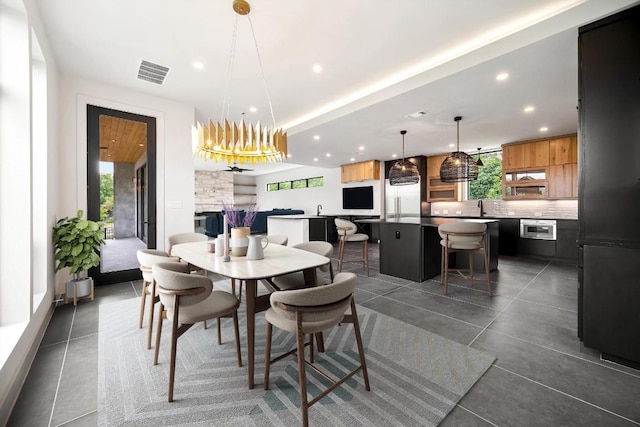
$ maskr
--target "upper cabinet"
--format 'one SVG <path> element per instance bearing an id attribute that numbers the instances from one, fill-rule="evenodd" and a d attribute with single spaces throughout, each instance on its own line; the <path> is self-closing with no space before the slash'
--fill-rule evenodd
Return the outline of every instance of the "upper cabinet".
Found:
<path id="1" fill-rule="evenodd" d="M 380 180 L 380 162 L 377 160 L 371 160 L 362 162 L 341 165 L 341 182 L 344 183 L 371 180 Z"/>
<path id="2" fill-rule="evenodd" d="M 427 202 L 448 201 L 458 201 L 458 183 L 445 183 L 440 180 L 440 167 L 441 165 L 448 155 L 448 153 L 440 155 L 427 157 Z"/>
<path id="3" fill-rule="evenodd" d="M 577 197 L 577 135 L 570 135 L 549 139 L 503 145 L 503 199 L 564 199 Z"/>

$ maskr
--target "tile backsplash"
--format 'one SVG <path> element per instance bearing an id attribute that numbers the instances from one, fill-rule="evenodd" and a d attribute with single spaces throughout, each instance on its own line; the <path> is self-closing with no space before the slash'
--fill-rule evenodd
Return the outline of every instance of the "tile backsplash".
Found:
<path id="1" fill-rule="evenodd" d="M 537 218 L 560 219 L 577 219 L 578 215 L 578 200 L 526 200 L 508 201 L 500 200 L 484 199 L 480 201 L 476 200 L 457 202 L 435 202 L 431 203 L 431 216 L 443 216 L 476 217 L 483 216 L 490 217 Z M 483 214 L 481 215 L 480 208 L 482 207 Z"/>

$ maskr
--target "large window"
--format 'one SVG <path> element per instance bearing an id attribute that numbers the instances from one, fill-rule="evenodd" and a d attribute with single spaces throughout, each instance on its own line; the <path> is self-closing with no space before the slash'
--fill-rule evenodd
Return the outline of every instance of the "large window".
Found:
<path id="1" fill-rule="evenodd" d="M 313 178 L 306 178 L 289 181 L 285 181 L 267 184 L 266 188 L 268 192 L 274 191 L 296 189 L 306 188 L 317 187 L 323 186 L 323 177 L 315 177 Z"/>
<path id="2" fill-rule="evenodd" d="M 501 199 L 502 195 L 502 151 L 481 153 L 479 157 L 484 165 L 479 167 L 479 172 L 478 179 L 469 182 L 468 195 L 468 200 L 487 199 Z"/>

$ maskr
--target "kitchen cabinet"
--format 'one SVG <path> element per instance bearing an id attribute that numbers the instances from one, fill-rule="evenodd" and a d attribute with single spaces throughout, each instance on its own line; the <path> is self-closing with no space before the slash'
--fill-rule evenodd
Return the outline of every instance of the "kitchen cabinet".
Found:
<path id="1" fill-rule="evenodd" d="M 445 183 L 440 180 L 440 166 L 449 154 L 442 154 L 444 155 L 431 156 L 427 158 L 427 202 L 450 201 L 458 201 L 458 183 Z"/>
<path id="2" fill-rule="evenodd" d="M 380 238 L 380 273 L 402 278 L 417 282 L 421 282 L 425 280 L 422 260 L 423 254 L 423 240 L 422 236 L 423 232 L 423 228 L 413 224 L 391 223 L 384 223 L 379 226 Z M 436 265 L 439 265 L 439 259 Z"/>
<path id="3" fill-rule="evenodd" d="M 577 163 L 569 163 L 563 164 L 549 166 L 548 183 L 548 197 L 551 199 L 560 199 L 577 198 L 578 196 Z"/>
<path id="4" fill-rule="evenodd" d="M 549 140 L 536 141 L 502 145 L 503 170 L 509 170 L 527 168 L 532 168 L 549 165 Z"/>
<path id="5" fill-rule="evenodd" d="M 578 237 L 578 224 L 577 220 L 557 220 L 556 239 L 556 260 L 574 263 L 578 262 L 578 253 L 579 253 L 577 241 Z"/>
<path id="6" fill-rule="evenodd" d="M 577 135 L 567 135 L 569 136 L 551 139 L 549 142 L 549 148 L 550 156 L 549 154 L 550 165 L 556 165 L 577 163 Z"/>
<path id="7" fill-rule="evenodd" d="M 356 182 L 370 180 L 380 180 L 380 162 L 377 160 L 367 161 L 349 164 L 341 165 L 341 183 Z"/>
<path id="8" fill-rule="evenodd" d="M 499 255 L 516 256 L 518 252 L 519 226 L 519 219 L 504 218 L 500 218 L 499 223 Z"/>

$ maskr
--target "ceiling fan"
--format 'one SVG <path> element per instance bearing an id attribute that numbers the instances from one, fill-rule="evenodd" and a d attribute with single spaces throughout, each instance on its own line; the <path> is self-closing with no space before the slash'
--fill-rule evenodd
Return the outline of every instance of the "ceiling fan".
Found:
<path id="1" fill-rule="evenodd" d="M 228 171 L 235 173 L 240 173 L 246 171 L 253 171 L 253 169 L 238 167 L 236 163 L 234 163 L 233 166 L 228 166 L 226 167 L 230 169 Z"/>

